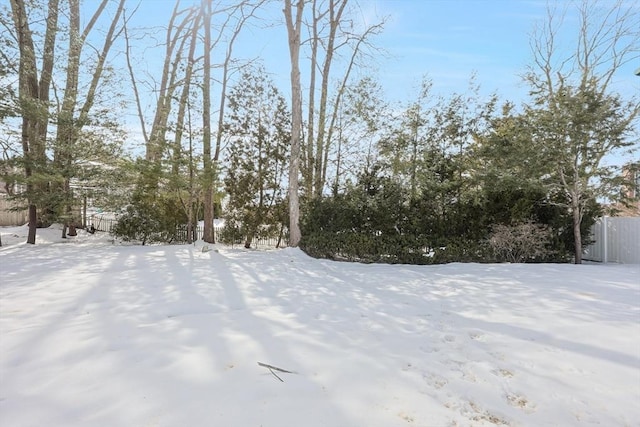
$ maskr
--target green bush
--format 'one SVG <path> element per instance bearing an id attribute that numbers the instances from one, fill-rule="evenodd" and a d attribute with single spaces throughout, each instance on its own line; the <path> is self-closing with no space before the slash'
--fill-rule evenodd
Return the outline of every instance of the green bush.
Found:
<path id="1" fill-rule="evenodd" d="M 135 194 L 131 202 L 119 216 L 111 232 L 112 235 L 125 241 L 137 241 L 144 245 L 148 243 L 171 243 L 176 241 L 178 225 L 187 223 L 186 217 L 178 205 L 178 201 L 165 196 L 147 197 Z"/>
<path id="2" fill-rule="evenodd" d="M 302 239 L 300 245 L 310 256 L 349 261 L 420 264 L 462 262 L 491 262 L 508 260 L 544 262 L 567 262 L 573 252 L 573 233 L 571 216 L 552 196 L 538 187 L 517 182 L 502 186 L 497 185 L 477 190 L 470 190 L 454 197 L 445 197 L 436 189 L 432 191 L 425 189 L 412 197 L 401 184 L 383 175 L 380 168 L 373 168 L 361 174 L 357 183 L 347 188 L 344 193 L 315 199 L 307 203 L 301 222 Z M 543 227 L 545 231 L 530 230 L 529 238 L 537 236 L 536 246 L 500 249 L 490 242 L 500 227 L 513 232 L 510 239 L 512 244 L 527 243 L 525 236 L 516 234 L 517 226 L 529 219 Z M 582 226 L 583 242 L 587 245 L 589 228 L 597 214 L 595 201 L 585 215 Z"/>

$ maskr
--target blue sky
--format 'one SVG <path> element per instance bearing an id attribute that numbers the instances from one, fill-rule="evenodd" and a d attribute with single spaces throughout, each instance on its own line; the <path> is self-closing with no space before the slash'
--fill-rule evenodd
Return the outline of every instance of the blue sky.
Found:
<path id="1" fill-rule="evenodd" d="M 528 33 L 536 20 L 544 16 L 543 5 L 530 2 L 499 0 L 495 1 L 442 1 L 389 0 L 377 2 L 382 12 L 390 14 L 391 18 L 386 34 L 381 37 L 384 47 L 398 59 L 382 65 L 383 74 L 393 80 L 418 80 L 425 72 L 433 79 L 435 86 L 447 92 L 464 90 L 472 72 L 476 72 L 479 83 L 488 91 L 498 90 L 505 95 L 520 97 L 524 90 L 517 75 L 523 71 L 528 57 Z"/>
<path id="2" fill-rule="evenodd" d="M 359 0 L 363 22 L 375 22 L 385 15 L 388 20 L 382 33 L 372 41 L 387 53 L 374 55 L 363 73 L 377 78 L 384 89 L 387 101 L 407 103 L 415 100 L 420 81 L 425 74 L 432 80 L 434 93 L 446 96 L 467 91 L 470 77 L 474 73 L 484 95 L 497 92 L 502 101 L 508 100 L 518 105 L 527 101 L 528 90 L 521 77 L 532 57 L 529 43 L 535 24 L 540 25 L 546 18 L 546 0 Z M 270 22 L 269 29 L 253 25 L 246 28 L 235 49 L 235 55 L 243 59 L 261 58 L 264 65 L 281 91 L 288 95 L 290 66 L 286 30 L 283 23 L 282 1 L 274 1 L 264 13 L 265 22 Z M 139 53 L 138 67 L 146 67 L 148 75 L 159 77 L 165 48 L 160 45 L 165 35 L 163 27 L 167 25 L 175 0 L 140 0 L 140 8 L 130 25 L 147 28 L 144 38 L 135 42 L 134 51 Z M 633 74 L 640 66 L 640 55 L 615 74 L 612 88 L 625 95 L 636 94 L 640 92 L 640 78 Z M 575 50 L 574 38 L 578 33 L 577 22 L 571 10 L 565 18 L 561 42 L 568 53 Z M 614 163 L 625 163 L 631 160 L 637 160 L 640 154 L 615 156 Z M 137 127 L 135 113 L 132 109 L 127 120 Z M 570 5 L 569 0 L 558 0 L 557 5 Z M 600 4 L 611 4 L 611 0 L 599 0 Z M 215 52 L 212 63 L 220 62 Z M 185 4 L 200 0 L 181 0 Z M 631 0 L 635 4 L 640 8 L 640 0 Z M 307 65 L 303 63 L 303 79 Z M 154 42 L 153 31 L 159 42 Z M 137 3 L 131 0 L 129 8 Z M 139 73 L 142 79 L 147 74 Z"/>
<path id="3" fill-rule="evenodd" d="M 385 88 L 388 98 L 395 101 L 411 100 L 422 76 L 426 74 L 433 80 L 436 91 L 446 94 L 465 91 L 471 74 L 475 73 L 484 93 L 496 91 L 504 98 L 518 103 L 526 97 L 527 90 L 520 77 L 531 57 L 529 42 L 534 25 L 543 21 L 546 15 L 546 0 L 359 0 L 364 20 L 371 22 L 384 16 L 389 18 L 384 30 L 373 42 L 385 50 L 386 55 L 378 55 L 369 64 Z M 282 90 L 287 91 L 289 69 L 286 30 L 282 24 L 269 29 L 253 27 L 247 29 L 236 50 L 237 55 L 247 58 L 262 57 L 267 70 L 272 73 L 277 84 Z M 166 25 L 174 0 L 141 0 L 141 6 L 133 25 Z M 614 87 L 624 93 L 640 89 L 640 78 L 632 74 L 640 65 L 640 57 L 635 63 L 629 64 L 616 75 Z M 282 2 L 274 2 L 267 13 L 269 19 L 282 20 Z M 570 12 L 565 20 L 566 35 L 578 34 Z M 559 0 L 558 4 L 565 5 L 569 0 Z M 574 47 L 567 37 L 567 48 Z M 599 0 L 604 4 L 610 0 Z"/>

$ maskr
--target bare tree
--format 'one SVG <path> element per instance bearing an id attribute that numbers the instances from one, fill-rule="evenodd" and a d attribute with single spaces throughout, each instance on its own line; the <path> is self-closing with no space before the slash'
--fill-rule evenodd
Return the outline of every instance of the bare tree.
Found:
<path id="1" fill-rule="evenodd" d="M 155 199 L 162 179 L 167 178 L 165 189 L 175 191 L 176 202 L 180 201 L 188 218 L 187 225 L 192 226 L 192 202 L 198 190 L 193 184 L 193 177 L 189 178 L 187 201 L 182 198 L 183 186 L 179 168 L 182 158 L 182 141 L 185 127 L 184 122 L 190 105 L 189 98 L 196 67 L 199 60 L 195 58 L 195 51 L 199 41 L 198 36 L 201 28 L 202 16 L 199 7 L 181 7 L 181 0 L 176 0 L 165 34 L 164 57 L 159 83 L 155 85 L 157 89 L 155 109 L 150 130 L 146 129 L 146 122 L 135 71 L 131 61 L 130 36 L 125 26 L 126 55 L 127 65 L 131 81 L 146 149 L 145 166 L 140 172 L 138 185 L 139 197 Z M 171 166 L 171 173 L 165 176 L 162 165 L 166 152 L 173 152 L 169 162 Z M 169 122 L 177 103 L 175 123 Z M 169 129 L 174 125 L 173 141 L 169 140 Z M 189 159 L 193 160 L 192 149 L 189 149 Z M 192 136 L 189 135 L 189 144 L 192 148 Z M 190 172 L 195 172 L 191 163 L 189 167 Z"/>
<path id="2" fill-rule="evenodd" d="M 204 63 L 202 92 L 203 98 L 203 171 L 204 181 L 203 185 L 204 195 L 204 232 L 203 241 L 210 243 L 215 243 L 214 221 L 213 191 L 214 177 L 213 163 L 211 156 L 211 119 L 210 115 L 211 101 L 210 97 L 211 65 L 211 25 L 212 17 L 211 2 L 207 0 L 202 0 L 201 8 L 201 12 L 203 16 L 204 34 Z"/>
<path id="3" fill-rule="evenodd" d="M 580 0 L 576 5 L 577 20 L 579 24 L 573 47 L 566 49 L 559 35 L 570 7 L 568 3 L 561 10 L 548 3 L 547 7 L 546 20 L 536 27 L 530 37 L 530 48 L 533 62 L 528 66 L 524 79 L 532 86 L 532 93 L 550 99 L 562 82 L 572 82 L 579 86 L 595 83 L 601 93 L 607 92 L 614 77 L 625 64 L 640 60 L 640 50 L 638 43 L 640 36 L 640 14 L 637 7 L 623 0 L 617 0 L 612 3 L 605 3 L 594 0 Z"/>
<path id="4" fill-rule="evenodd" d="M 524 78 L 530 85 L 539 120 L 536 127 L 542 164 L 551 168 L 545 179 L 550 188 L 562 196 L 563 204 L 572 215 L 576 265 L 582 262 L 581 225 L 587 205 L 592 199 L 602 196 L 612 169 L 602 166 L 602 159 L 613 150 L 629 145 L 624 139 L 640 111 L 640 104 L 636 95 L 627 103 L 623 103 L 619 96 L 611 94 L 613 78 L 623 65 L 639 59 L 638 47 L 640 40 L 640 14 L 636 6 L 620 0 L 611 5 L 591 0 L 583 0 L 577 4 L 576 12 L 579 24 L 574 46 L 568 50 L 569 54 L 563 54 L 559 33 L 565 15 L 570 9 L 557 10 L 548 5 L 546 22 L 531 37 L 532 62 Z"/>
<path id="5" fill-rule="evenodd" d="M 202 164 L 198 171 L 193 164 L 189 163 L 189 200 L 195 201 L 196 193 L 202 194 L 204 210 L 204 228 L 203 241 L 215 243 L 214 220 L 214 198 L 218 180 L 217 166 L 222 144 L 222 132 L 212 127 L 212 99 L 215 91 L 212 87 L 215 77 L 212 70 L 221 69 L 218 118 L 217 123 L 221 127 L 226 101 L 226 88 L 234 67 L 233 46 L 244 25 L 266 0 L 214 3 L 204 0 L 194 7 L 181 8 L 180 0 L 176 1 L 166 33 L 164 62 L 153 123 L 150 132 L 145 131 L 145 120 L 129 46 L 129 34 L 125 33 L 127 44 L 127 65 L 132 82 L 140 120 L 147 147 L 146 159 L 151 167 L 148 172 L 147 187 L 158 187 L 158 180 L 162 175 L 161 162 L 167 151 L 172 151 L 170 180 L 174 189 L 184 189 L 184 181 L 180 170 L 184 150 L 182 146 L 186 116 L 192 113 L 191 108 L 198 108 L 202 126 L 200 130 L 202 137 Z M 214 64 L 212 58 L 217 48 L 226 43 L 223 59 L 220 64 Z M 177 194 L 189 218 L 193 209 L 192 203 Z M 189 162 L 194 161 L 193 135 L 189 134 Z M 197 185 L 190 179 L 198 173 Z M 197 81 L 198 95 L 192 90 Z M 171 135 L 172 125 L 176 131 Z M 173 135 L 174 141 L 167 141 Z M 193 123 L 189 120 L 189 128 Z"/>
<path id="6" fill-rule="evenodd" d="M 195 56 L 195 52 L 198 40 L 198 35 L 202 14 L 197 14 L 193 22 L 190 30 L 191 34 L 190 37 L 189 50 L 184 75 L 182 89 L 178 104 L 178 109 L 175 128 L 175 137 L 173 145 L 172 175 L 179 175 L 179 166 L 182 150 L 182 139 L 184 131 L 185 116 L 189 105 L 189 96 L 192 84 L 194 67 L 196 62 Z"/>
<path id="7" fill-rule="evenodd" d="M 315 147 L 315 153 L 313 189 L 315 194 L 320 195 L 324 186 L 324 182 L 322 179 L 322 172 L 324 168 L 325 134 L 327 131 L 327 113 L 329 96 L 328 92 L 330 80 L 331 70 L 334 55 L 337 49 L 336 42 L 337 33 L 342 20 L 342 16 L 349 0 L 329 0 L 328 9 L 327 8 L 329 32 L 327 33 L 325 54 L 323 62 L 321 74 L 322 78 L 320 93 L 318 124 L 319 124 Z M 341 44 L 347 44 L 345 39 Z M 317 64 L 311 64 L 314 69 Z"/>
<path id="8" fill-rule="evenodd" d="M 321 167 L 317 167 L 315 184 L 316 188 L 316 194 L 321 195 L 327 179 L 327 169 L 329 162 L 329 155 L 338 118 L 339 113 L 342 106 L 342 100 L 350 80 L 352 70 L 357 64 L 356 59 L 363 54 L 363 46 L 368 45 L 368 39 L 373 35 L 377 34 L 382 30 L 385 21 L 383 19 L 381 22 L 367 27 L 364 32 L 352 38 L 355 42 L 348 65 L 339 84 L 338 89 L 333 102 L 333 109 L 329 123 L 326 130 L 326 139 L 323 134 L 319 141 L 323 141 L 323 147 L 318 150 L 318 156 L 323 155 L 323 159 Z"/>
<path id="9" fill-rule="evenodd" d="M 193 23 L 197 11 L 192 8 L 180 9 L 180 1 L 178 0 L 173 10 L 166 35 L 165 56 L 155 112 L 154 120 L 149 134 L 149 138 L 146 142 L 146 160 L 158 164 L 161 159 L 165 144 L 168 121 L 172 106 L 172 102 L 177 85 L 177 81 L 179 77 L 178 71 L 181 64 L 185 45 L 189 38 L 190 33 L 188 25 Z M 176 20 L 181 17 L 181 21 L 176 25 Z"/>
<path id="10" fill-rule="evenodd" d="M 87 123 L 90 111 L 93 105 L 109 51 L 119 33 L 116 28 L 124 7 L 125 0 L 120 0 L 104 40 L 103 48 L 98 52 L 98 56 L 85 97 L 81 104 L 78 98 L 78 89 L 80 60 L 85 42 L 96 22 L 107 6 L 109 0 L 103 0 L 82 32 L 80 34 L 80 6 L 78 0 L 69 0 L 70 15 L 69 36 L 69 48 L 67 54 L 66 81 L 64 96 L 61 108 L 58 114 L 54 155 L 54 164 L 58 167 L 62 177 L 62 193 L 65 206 L 60 207 L 66 212 L 62 237 L 66 237 L 65 232 L 68 225 L 70 235 L 75 235 L 75 226 L 71 218 L 71 194 L 70 183 L 73 173 L 72 163 L 78 151 L 77 144 L 80 132 Z M 78 116 L 74 113 L 79 106 Z"/>
<path id="11" fill-rule="evenodd" d="M 188 56 L 184 74 L 184 80 L 178 106 L 175 129 L 175 138 L 173 145 L 172 171 L 171 176 L 177 194 L 187 218 L 187 243 L 192 243 L 194 239 L 194 228 L 196 221 L 194 213 L 194 205 L 196 201 L 198 190 L 195 184 L 195 168 L 193 154 L 193 136 L 191 130 L 191 123 L 190 114 L 187 126 L 189 146 L 187 151 L 188 159 L 188 173 L 186 184 L 183 184 L 180 168 L 182 161 L 183 152 L 182 143 L 185 127 L 185 118 L 189 112 L 190 104 L 189 100 L 193 77 L 194 67 L 196 63 L 195 53 L 198 42 L 198 36 L 202 14 L 198 13 L 192 23 Z M 186 198 L 181 194 L 184 192 L 186 186 Z"/>
<path id="12" fill-rule="evenodd" d="M 354 23 L 355 7 L 349 7 L 354 3 L 347 0 L 313 0 L 311 7 L 311 20 L 307 25 L 309 33 L 309 81 L 307 121 L 305 128 L 306 136 L 305 148 L 302 152 L 302 174 L 304 190 L 312 197 L 321 195 L 326 183 L 326 173 L 333 133 L 344 90 L 349 81 L 352 71 L 357 64 L 357 59 L 363 56 L 365 47 L 371 47 L 370 38 L 379 32 L 384 24 L 384 19 L 380 22 L 372 25 L 366 24 L 361 31 L 358 25 Z M 336 73 L 336 66 L 342 63 L 341 59 L 345 59 L 346 67 Z M 333 95 L 330 88 L 334 80 L 337 80 L 336 91 Z M 338 56 L 344 51 L 345 55 Z"/>
<path id="13" fill-rule="evenodd" d="M 302 105 L 301 82 L 299 60 L 301 41 L 301 33 L 302 17 L 304 9 L 304 0 L 298 0 L 294 17 L 292 0 L 284 0 L 284 14 L 287 28 L 291 67 L 292 124 L 289 175 L 289 189 L 288 193 L 290 222 L 289 229 L 289 246 L 296 247 L 300 244 L 301 234 L 299 224 L 299 178 L 300 146 L 302 126 Z"/>

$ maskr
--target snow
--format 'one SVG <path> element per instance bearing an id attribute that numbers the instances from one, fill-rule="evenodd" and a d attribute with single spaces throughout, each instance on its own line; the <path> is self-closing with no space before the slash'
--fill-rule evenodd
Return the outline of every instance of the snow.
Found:
<path id="1" fill-rule="evenodd" d="M 640 426 L 640 265 L 562 265 L 456 264 L 425 266 L 351 264 L 312 259 L 297 249 L 261 251 L 213 246 L 122 246 L 103 233 L 60 239 L 60 229 L 38 230 L 38 245 L 25 245 L 26 227 L 1 228 L 3 246 L 0 250 L 0 425 L 7 426 L 382 426 Z M 271 372 L 257 363 L 267 363 L 296 373 Z"/>

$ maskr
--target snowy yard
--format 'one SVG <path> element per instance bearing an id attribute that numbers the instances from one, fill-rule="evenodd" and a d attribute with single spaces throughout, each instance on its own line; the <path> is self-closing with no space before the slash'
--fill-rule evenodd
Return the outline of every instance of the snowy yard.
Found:
<path id="1" fill-rule="evenodd" d="M 262 427 L 361 426 L 640 426 L 640 267 L 625 265 L 511 265 L 453 264 L 437 266 L 365 265 L 316 260 L 295 249 L 260 251 L 223 248 L 203 253 L 202 246 L 113 246 L 106 236 L 81 234 L 62 243 L 57 230 L 39 230 L 40 242 L 35 247 L 23 244 L 26 227 L 0 229 L 4 246 L 0 250 L 0 426 L 249 426 Z M 274 365 L 296 373 L 275 372 L 284 383 L 258 362 Z"/>

